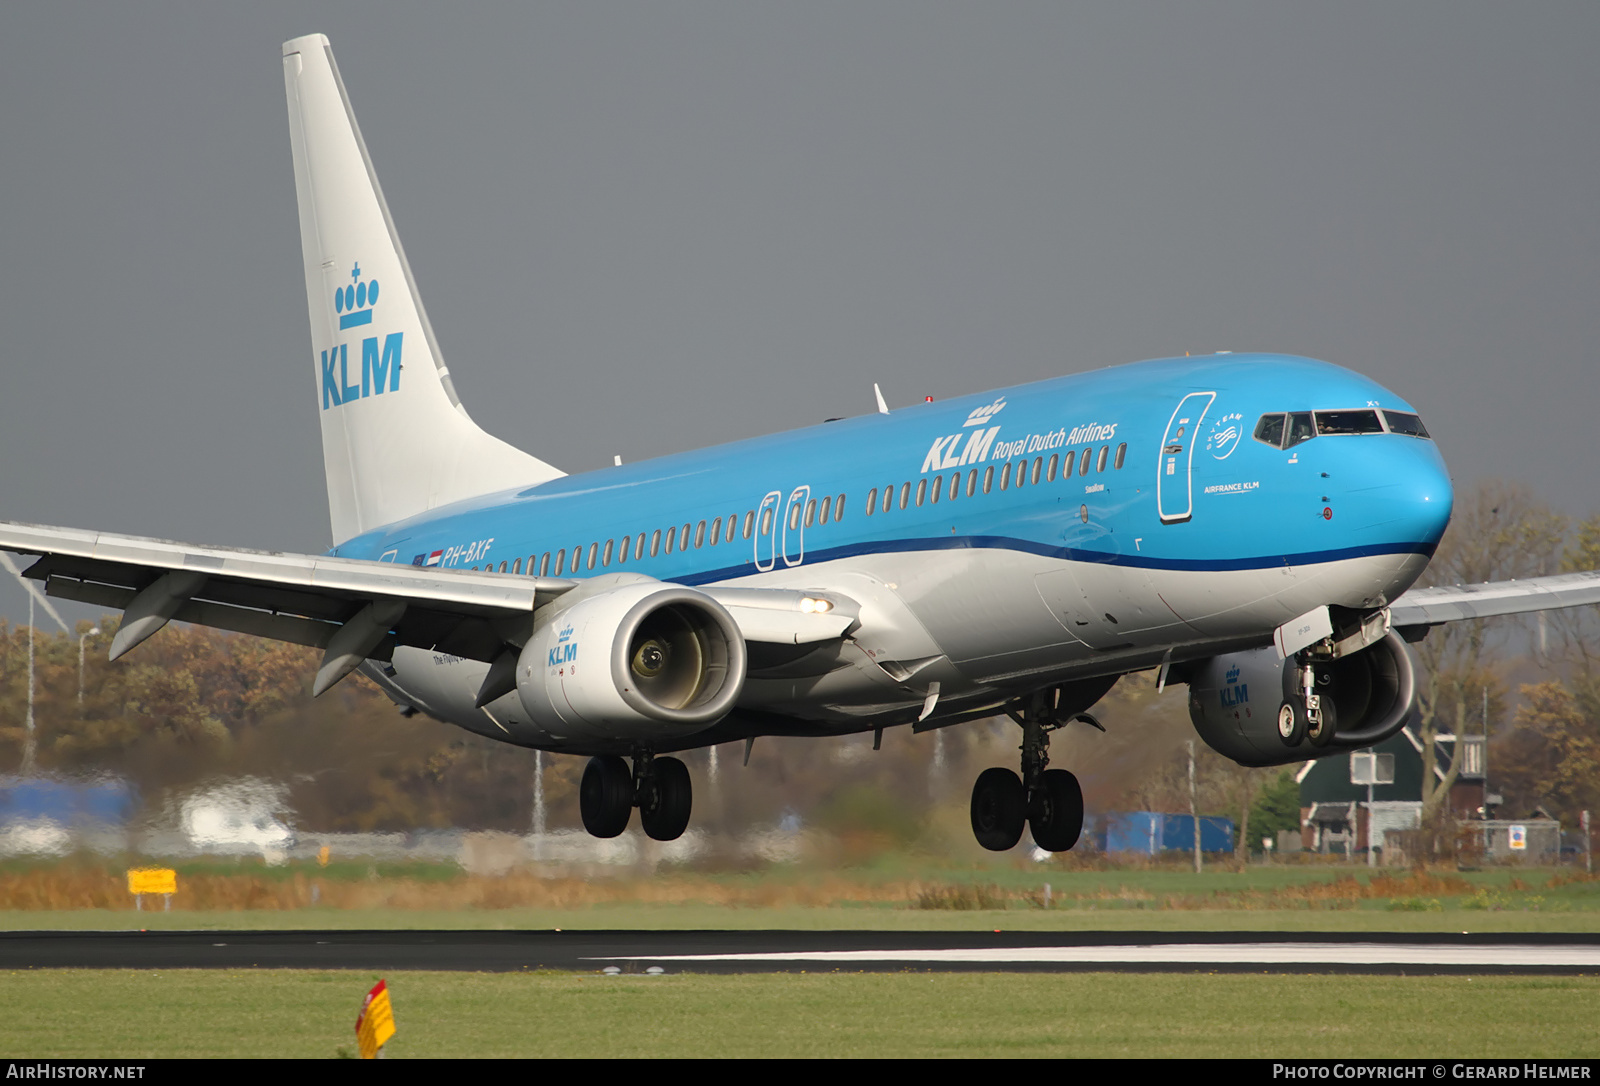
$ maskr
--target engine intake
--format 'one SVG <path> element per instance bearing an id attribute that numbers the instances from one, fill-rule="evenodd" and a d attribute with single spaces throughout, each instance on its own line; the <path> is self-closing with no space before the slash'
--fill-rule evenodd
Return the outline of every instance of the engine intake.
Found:
<path id="1" fill-rule="evenodd" d="M 747 668 L 745 643 L 736 623 L 723 607 L 707 595 L 682 586 L 641 579 L 592 590 L 543 621 L 524 648 L 518 660 L 517 691 L 522 707 L 543 727 L 557 735 L 644 738 L 687 735 L 716 723 L 732 708 L 742 690 Z"/>
<path id="2" fill-rule="evenodd" d="M 1399 731 L 1410 714 L 1415 694 L 1415 669 L 1403 639 L 1392 630 L 1381 640 L 1359 652 L 1314 667 L 1315 689 L 1335 730 L 1332 741 L 1320 748 L 1307 741 L 1287 747 L 1278 732 L 1277 713 L 1282 703 L 1297 696 L 1297 668 L 1294 660 L 1280 658 L 1275 647 L 1211 658 L 1194 665 L 1190 680 L 1189 713 L 1198 733 L 1215 750 L 1244 766 L 1272 766 L 1328 756 L 1379 743 Z"/>

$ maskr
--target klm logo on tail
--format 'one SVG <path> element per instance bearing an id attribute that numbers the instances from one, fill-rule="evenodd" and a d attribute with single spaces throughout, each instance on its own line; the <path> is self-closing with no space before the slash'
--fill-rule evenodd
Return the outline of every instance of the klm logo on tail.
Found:
<path id="1" fill-rule="evenodd" d="M 359 384 L 350 382 L 348 344 L 340 344 L 321 352 L 323 411 L 371 395 L 399 391 L 403 332 L 393 332 L 384 337 L 381 350 L 377 336 L 362 339 Z M 355 264 L 351 274 L 353 283 L 334 290 L 334 303 L 341 331 L 371 324 L 379 293 L 379 283 L 375 278 L 369 282 L 362 281 L 359 264 Z"/>

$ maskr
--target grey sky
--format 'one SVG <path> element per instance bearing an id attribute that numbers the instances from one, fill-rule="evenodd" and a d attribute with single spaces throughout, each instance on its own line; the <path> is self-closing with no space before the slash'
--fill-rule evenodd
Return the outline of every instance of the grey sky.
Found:
<path id="1" fill-rule="evenodd" d="M 1600 5 L 1572 4 L 944 4 L 918 3 L 581 3 L 452 8 L 403 4 L 9 5 L 0 20 L 9 49 L 0 76 L 0 306 L 9 354 L 0 418 L 0 517 L 237 545 L 318 551 L 329 541 L 278 44 L 301 33 L 328 33 L 462 398 L 483 426 L 572 472 L 869 410 L 874 379 L 895 405 L 1188 350 L 1287 349 L 1364 371 L 1419 405 L 1462 486 L 1492 475 L 1521 480 L 1576 515 L 1600 510 L 1594 447 L 1600 268 Z M 0 614 L 26 613 L 16 586 L 0 583 Z"/>

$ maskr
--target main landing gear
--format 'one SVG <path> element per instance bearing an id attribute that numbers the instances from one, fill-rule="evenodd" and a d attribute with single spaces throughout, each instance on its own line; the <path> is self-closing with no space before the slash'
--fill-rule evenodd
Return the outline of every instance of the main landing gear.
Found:
<path id="1" fill-rule="evenodd" d="M 675 840 L 685 832 L 692 810 L 692 784 L 687 768 L 681 760 L 673 757 L 655 758 L 648 750 L 635 753 L 632 773 L 622 757 L 613 755 L 594 757 L 589 760 L 581 780 L 579 795 L 581 817 L 585 828 L 591 835 L 603 838 L 615 838 L 627 828 L 633 806 L 640 809 L 642 826 L 649 837 L 659 841 Z"/>
<path id="2" fill-rule="evenodd" d="M 1023 729 L 1021 776 L 1005 768 L 991 768 L 981 773 L 974 786 L 971 803 L 971 823 L 977 842 L 990 851 L 1008 851 L 1018 843 L 1026 822 L 1038 847 L 1051 852 L 1070 851 L 1081 835 L 1084 811 L 1082 793 L 1076 777 L 1068 771 L 1047 769 L 1049 732 L 1079 718 L 1097 727 L 1101 726 L 1084 712 L 1061 721 L 1047 709 L 1045 695 L 1036 695 L 1022 712 L 1009 714 Z"/>

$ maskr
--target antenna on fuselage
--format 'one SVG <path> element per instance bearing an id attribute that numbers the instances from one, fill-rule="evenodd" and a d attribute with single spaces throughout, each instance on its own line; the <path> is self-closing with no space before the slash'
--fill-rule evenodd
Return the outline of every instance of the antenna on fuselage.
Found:
<path id="1" fill-rule="evenodd" d="M 873 387 L 878 413 L 884 414 L 888 414 L 889 410 L 879 384 L 875 382 Z"/>

